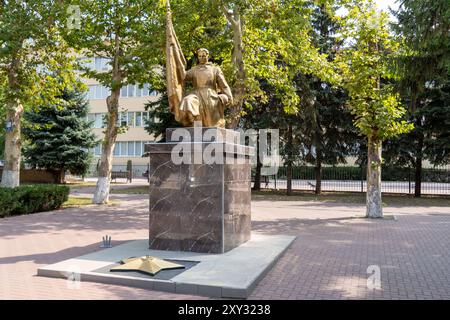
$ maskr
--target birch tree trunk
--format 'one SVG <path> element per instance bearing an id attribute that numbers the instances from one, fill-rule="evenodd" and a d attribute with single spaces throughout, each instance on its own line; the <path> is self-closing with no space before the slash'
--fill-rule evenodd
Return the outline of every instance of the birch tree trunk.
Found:
<path id="1" fill-rule="evenodd" d="M 367 175 L 367 194 L 366 217 L 373 218 L 382 218 L 383 215 L 382 210 L 381 185 L 381 168 L 382 160 L 381 156 L 382 152 L 382 142 L 378 139 L 377 139 L 372 136 L 368 136 L 368 152 Z"/>
<path id="2" fill-rule="evenodd" d="M 23 107 L 20 102 L 15 96 L 10 99 L 8 99 L 6 107 L 7 111 L 7 120 L 12 126 L 12 130 L 8 130 L 5 134 L 4 166 L 0 186 L 8 188 L 13 188 L 19 186 L 20 182 L 20 172 L 21 150 L 21 117 L 23 113 Z M 16 92 L 18 88 L 18 70 L 20 62 L 18 58 L 13 60 L 8 71 L 8 84 L 10 92 Z"/>

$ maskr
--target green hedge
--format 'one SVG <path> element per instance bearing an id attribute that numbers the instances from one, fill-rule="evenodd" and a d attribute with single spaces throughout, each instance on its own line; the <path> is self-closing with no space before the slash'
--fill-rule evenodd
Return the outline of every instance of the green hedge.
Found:
<path id="1" fill-rule="evenodd" d="M 44 211 L 48 211 L 60 208 L 63 203 L 67 201 L 70 189 L 66 186 L 54 185 L 26 185 L 13 188 L 0 188 L 0 217 L 25 214 Z"/>

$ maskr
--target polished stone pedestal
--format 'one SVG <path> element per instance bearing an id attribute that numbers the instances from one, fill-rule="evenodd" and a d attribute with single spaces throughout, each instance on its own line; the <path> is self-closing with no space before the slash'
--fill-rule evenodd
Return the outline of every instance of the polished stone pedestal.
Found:
<path id="1" fill-rule="evenodd" d="M 239 132 L 217 128 L 200 128 L 183 128 L 184 131 L 173 131 L 176 129 L 167 129 L 166 135 L 168 143 L 146 143 L 145 150 L 150 154 L 150 204 L 149 241 L 150 249 L 210 253 L 223 253 L 236 247 L 250 239 L 251 227 L 250 207 L 251 197 L 250 187 L 251 179 L 250 156 L 254 153 L 254 148 L 239 145 Z M 182 155 L 186 161 L 180 164 L 178 160 Z M 211 164 L 211 155 L 219 157 Z"/>

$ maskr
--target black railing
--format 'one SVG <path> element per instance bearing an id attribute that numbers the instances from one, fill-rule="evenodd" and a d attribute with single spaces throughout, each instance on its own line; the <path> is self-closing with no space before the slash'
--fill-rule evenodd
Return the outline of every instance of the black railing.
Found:
<path id="1" fill-rule="evenodd" d="M 366 192 L 366 167 L 348 166 L 339 166 L 335 167 L 323 167 L 321 177 L 321 191 L 341 191 L 362 192 Z M 402 167 L 382 167 L 382 192 L 389 193 L 393 193 L 414 194 L 415 186 L 414 178 L 415 176 L 414 168 Z M 421 193 L 432 195 L 450 195 L 450 167 L 444 167 L 442 168 L 422 168 L 422 174 Z M 295 190 L 315 190 L 316 186 L 315 169 L 311 166 L 293 166 L 292 187 Z M 287 189 L 287 167 L 280 167 L 276 175 L 268 176 L 260 181 L 269 181 L 269 183 L 261 183 L 261 188 L 283 189 Z M 252 186 L 254 179 L 252 176 Z"/>

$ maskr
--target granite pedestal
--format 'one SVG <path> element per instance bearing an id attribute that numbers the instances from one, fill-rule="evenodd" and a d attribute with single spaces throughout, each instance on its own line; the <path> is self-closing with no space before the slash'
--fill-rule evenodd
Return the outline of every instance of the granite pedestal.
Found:
<path id="1" fill-rule="evenodd" d="M 150 174 L 149 243 L 150 249 L 178 251 L 188 251 L 206 253 L 223 253 L 232 249 L 249 240 L 251 232 L 251 191 L 251 168 L 250 159 L 255 149 L 240 144 L 239 132 L 218 128 L 195 127 L 195 128 L 166 129 L 167 142 L 146 144 L 145 149 L 150 155 Z"/>

